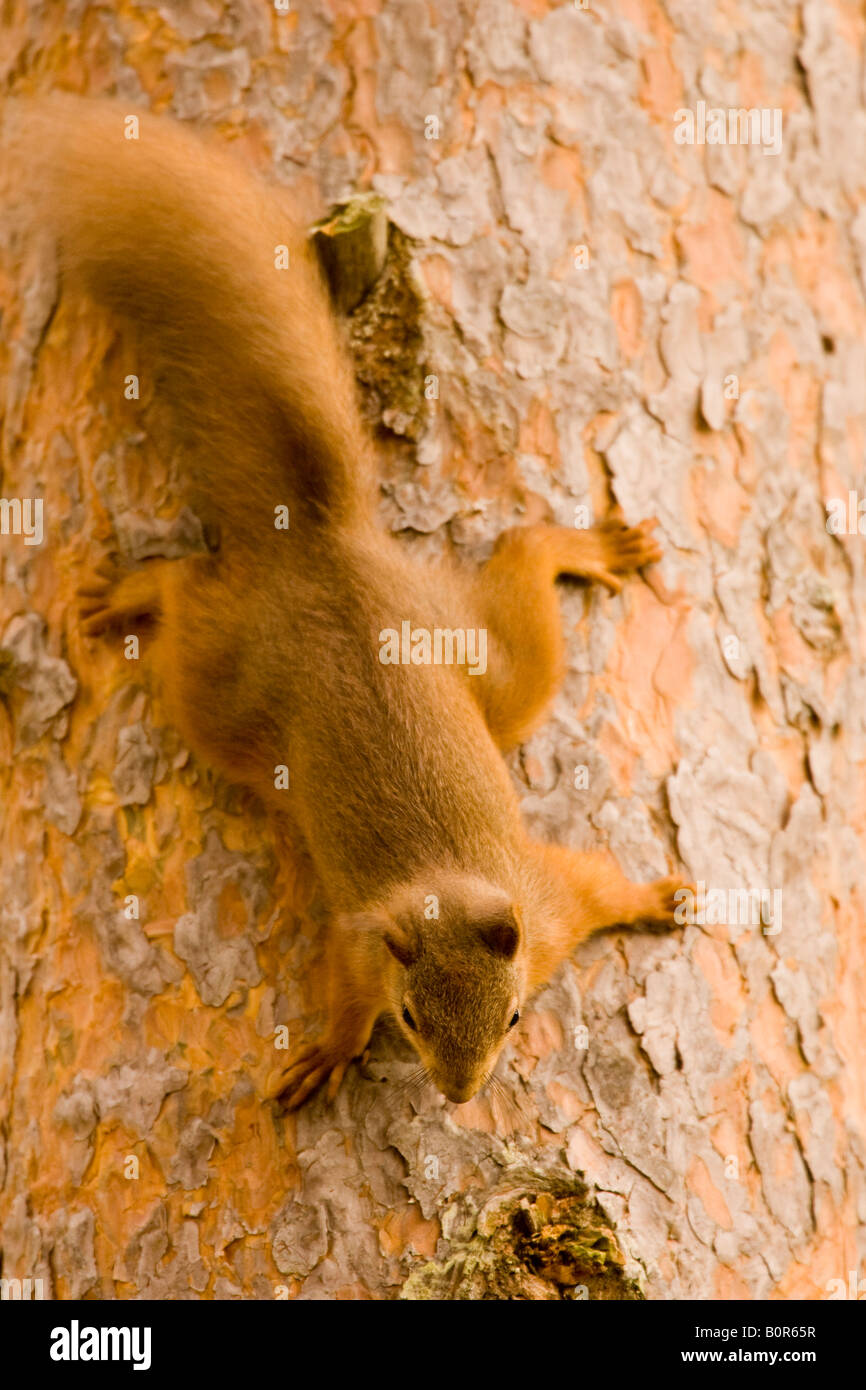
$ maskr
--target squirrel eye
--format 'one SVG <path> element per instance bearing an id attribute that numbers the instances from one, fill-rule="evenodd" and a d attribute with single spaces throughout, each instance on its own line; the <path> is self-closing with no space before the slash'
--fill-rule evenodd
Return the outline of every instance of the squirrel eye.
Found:
<path id="1" fill-rule="evenodd" d="M 509 1028 L 512 1028 L 518 1023 L 520 1015 L 518 1010 L 517 1012 L 516 1010 L 509 1023 Z"/>
<path id="2" fill-rule="evenodd" d="M 413 1031 L 417 1031 L 417 1026 L 409 1010 L 404 1005 L 402 1012 L 402 1018 L 406 1025 Z"/>

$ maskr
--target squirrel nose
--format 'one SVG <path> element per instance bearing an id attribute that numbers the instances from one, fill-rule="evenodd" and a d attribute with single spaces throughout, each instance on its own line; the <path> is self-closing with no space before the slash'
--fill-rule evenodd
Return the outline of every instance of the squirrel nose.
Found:
<path id="1" fill-rule="evenodd" d="M 443 1087 L 444 1093 L 449 1100 L 454 1103 L 464 1103 L 472 1097 L 476 1088 L 470 1081 L 462 1085 L 458 1084 L 450 1084 Z"/>

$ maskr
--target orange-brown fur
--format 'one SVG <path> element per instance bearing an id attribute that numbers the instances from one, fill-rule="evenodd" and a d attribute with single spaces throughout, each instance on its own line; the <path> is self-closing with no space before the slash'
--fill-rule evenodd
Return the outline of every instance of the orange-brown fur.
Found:
<path id="1" fill-rule="evenodd" d="M 617 516 L 590 532 L 545 525 L 506 531 L 486 566 L 421 568 L 375 523 L 375 467 L 325 290 L 284 194 L 253 177 L 225 151 L 169 122 L 142 113 L 139 140 L 124 140 L 121 106 L 61 98 L 15 109 L 7 116 L 6 155 L 18 164 L 20 189 L 40 219 L 56 231 L 65 281 L 136 321 L 171 415 L 171 440 L 184 448 L 190 498 L 220 538 L 218 553 L 176 561 L 152 560 L 125 574 L 97 573 L 83 588 L 83 623 L 91 635 L 145 613 L 156 621 L 152 655 L 170 712 L 188 742 L 225 774 L 254 788 L 275 811 L 289 809 L 308 847 L 330 908 L 328 1021 L 324 1037 L 295 1051 L 279 1084 L 285 1103 L 296 1107 L 325 1079 L 332 1096 L 352 1058 L 362 1053 L 378 1015 L 390 1011 L 441 1090 L 456 1102 L 469 1098 L 488 1078 L 521 1004 L 589 934 L 606 925 L 671 922 L 677 879 L 631 884 L 607 853 L 583 854 L 532 842 L 521 824 L 518 802 L 501 754 L 536 727 L 563 674 L 563 643 L 554 580 L 565 573 L 599 581 L 616 591 L 623 575 L 660 557 L 648 523 L 628 528 Z M 475 676 L 459 665 L 381 665 L 378 634 L 408 619 L 415 628 L 487 628 L 488 670 Z M 290 505 L 290 530 L 274 528 L 274 507 Z M 290 269 L 275 269 L 275 247 L 290 245 Z M 290 790 L 275 790 L 274 769 L 290 768 Z"/>

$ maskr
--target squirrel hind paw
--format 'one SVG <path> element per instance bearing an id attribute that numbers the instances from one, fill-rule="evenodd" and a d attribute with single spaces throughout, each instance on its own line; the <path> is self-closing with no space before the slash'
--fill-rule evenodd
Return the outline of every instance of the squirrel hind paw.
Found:
<path id="1" fill-rule="evenodd" d="M 685 899 L 685 894 L 694 894 L 695 886 L 678 875 L 673 875 L 649 884 L 644 919 L 645 924 L 661 928 L 672 928 L 682 925 L 685 919 L 681 915 L 681 906 Z"/>
<path id="2" fill-rule="evenodd" d="M 90 584 L 79 588 L 77 592 L 77 610 L 79 625 L 86 637 L 97 637 L 107 630 L 117 618 L 111 599 L 110 584 L 106 582 L 101 584 Z"/>
<path id="3" fill-rule="evenodd" d="M 111 555 L 95 566 L 89 578 L 77 588 L 79 622 L 85 635 L 89 637 L 98 636 L 108 628 L 135 618 L 147 622 L 158 617 L 161 611 L 161 595 L 152 561 L 151 567 L 127 571 L 122 570 Z"/>

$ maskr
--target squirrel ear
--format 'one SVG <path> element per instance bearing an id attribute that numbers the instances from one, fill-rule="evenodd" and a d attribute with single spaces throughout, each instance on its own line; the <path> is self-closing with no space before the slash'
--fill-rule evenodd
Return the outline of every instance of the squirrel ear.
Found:
<path id="1" fill-rule="evenodd" d="M 351 933 L 363 931 L 382 940 L 390 953 L 402 965 L 407 967 L 415 961 L 420 953 L 420 943 L 417 930 L 411 919 L 402 913 L 397 917 L 385 908 L 377 907 L 347 916 L 345 920 Z"/>
<path id="2" fill-rule="evenodd" d="M 520 940 L 520 932 L 517 918 L 513 908 L 509 906 L 505 911 L 494 918 L 478 925 L 478 932 L 486 947 L 495 955 L 508 960 L 516 955 Z"/>
<path id="3" fill-rule="evenodd" d="M 408 968 L 418 957 L 418 946 L 417 937 L 413 929 L 390 919 L 383 932 L 383 940 L 388 950 L 401 965 Z"/>

